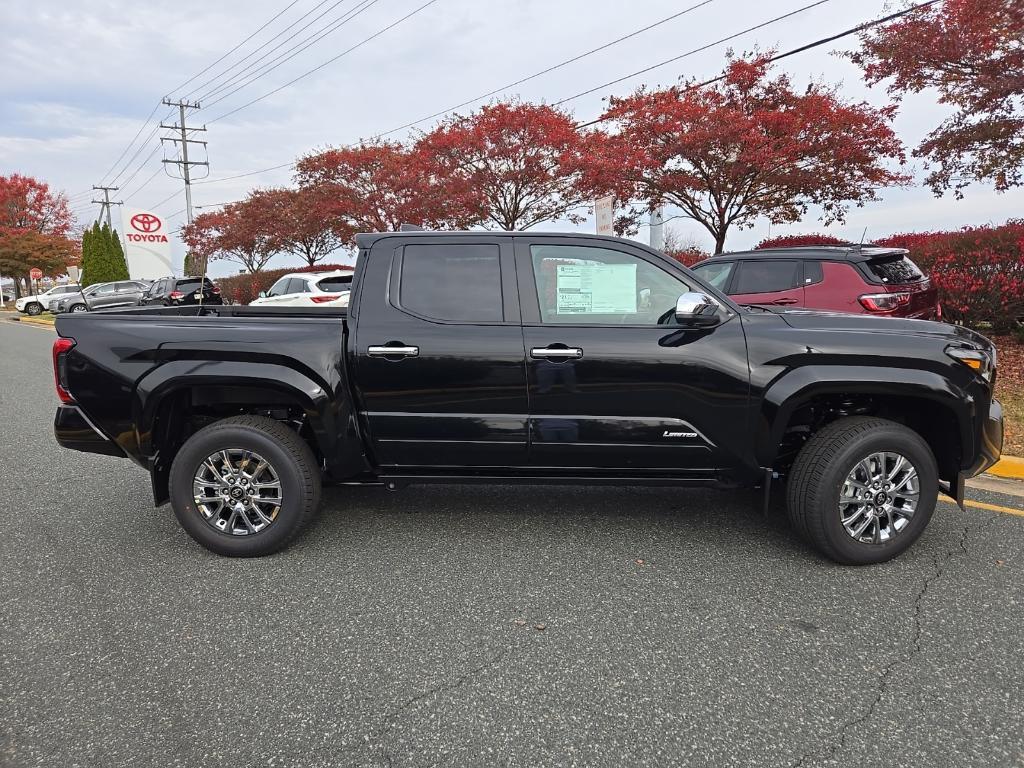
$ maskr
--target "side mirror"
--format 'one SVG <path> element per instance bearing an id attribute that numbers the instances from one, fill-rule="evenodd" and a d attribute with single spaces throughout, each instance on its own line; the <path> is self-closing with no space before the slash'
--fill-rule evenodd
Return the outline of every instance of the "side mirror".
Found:
<path id="1" fill-rule="evenodd" d="M 710 327 L 716 325 L 721 321 L 718 313 L 719 305 L 712 297 L 700 292 L 687 292 L 678 297 L 675 310 L 675 318 L 680 325 L 695 327 Z"/>
<path id="2" fill-rule="evenodd" d="M 266 291 L 260 291 L 258 295 L 258 298 L 266 298 L 268 294 L 267 293 Z"/>

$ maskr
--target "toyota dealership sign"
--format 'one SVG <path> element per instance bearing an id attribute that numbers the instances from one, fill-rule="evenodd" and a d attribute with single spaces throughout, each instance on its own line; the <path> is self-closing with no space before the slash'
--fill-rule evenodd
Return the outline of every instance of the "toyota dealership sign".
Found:
<path id="1" fill-rule="evenodd" d="M 160 215 L 150 211 L 126 208 L 122 212 L 122 228 L 125 244 L 125 254 L 130 277 L 134 279 L 155 279 L 172 275 L 170 245 L 167 221 Z"/>

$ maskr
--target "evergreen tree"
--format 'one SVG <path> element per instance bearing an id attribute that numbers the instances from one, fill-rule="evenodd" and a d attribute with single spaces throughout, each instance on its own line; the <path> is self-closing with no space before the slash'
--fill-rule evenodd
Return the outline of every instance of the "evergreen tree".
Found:
<path id="1" fill-rule="evenodd" d="M 101 240 L 102 236 L 98 221 L 90 228 L 86 229 L 83 235 L 83 246 L 81 284 L 83 288 L 98 282 L 103 282 L 103 250 Z"/>
<path id="2" fill-rule="evenodd" d="M 114 274 L 113 280 L 128 280 L 130 276 L 129 273 L 124 250 L 121 243 L 119 236 L 116 230 L 111 228 L 108 231 L 110 250 L 111 267 Z"/>

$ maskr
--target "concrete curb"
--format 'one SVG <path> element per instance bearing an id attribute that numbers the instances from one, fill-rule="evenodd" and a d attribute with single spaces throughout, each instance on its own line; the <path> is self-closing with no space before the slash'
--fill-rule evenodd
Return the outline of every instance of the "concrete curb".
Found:
<path id="1" fill-rule="evenodd" d="M 20 322 L 38 326 L 53 328 L 55 327 L 54 322 L 45 320 L 41 320 L 27 316 L 22 316 L 18 317 L 13 317 L 9 319 L 15 322 Z"/>
<path id="2" fill-rule="evenodd" d="M 1024 480 L 1024 458 L 1003 455 L 998 462 L 986 471 L 989 474 L 1005 478 Z"/>

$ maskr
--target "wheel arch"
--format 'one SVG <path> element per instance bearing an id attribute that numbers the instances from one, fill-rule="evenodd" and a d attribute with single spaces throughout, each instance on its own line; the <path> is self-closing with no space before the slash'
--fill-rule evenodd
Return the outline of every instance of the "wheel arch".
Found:
<path id="1" fill-rule="evenodd" d="M 133 417 L 139 454 L 148 461 L 156 504 L 164 503 L 168 499 L 167 480 L 174 457 L 194 426 L 193 420 L 201 417 L 205 423 L 244 414 L 272 414 L 282 421 L 293 421 L 293 417 L 301 416 L 302 425 L 293 424 L 317 456 L 334 475 L 353 476 L 367 470 L 355 417 L 346 394 L 287 366 L 265 362 L 179 360 L 160 365 L 137 384 L 133 401 Z"/>
<path id="2" fill-rule="evenodd" d="M 816 409 L 832 410 L 832 419 L 854 414 L 868 414 L 883 417 L 910 427 L 927 442 L 937 460 L 941 480 L 955 484 L 962 467 L 962 457 L 973 452 L 972 421 L 967 405 L 972 399 L 941 375 L 927 371 L 844 366 L 840 367 L 810 367 L 798 369 L 772 383 L 763 396 L 755 451 L 762 467 L 778 466 L 787 435 Z M 855 409 L 845 413 L 842 406 L 851 403 Z"/>

